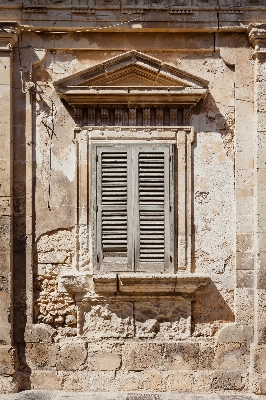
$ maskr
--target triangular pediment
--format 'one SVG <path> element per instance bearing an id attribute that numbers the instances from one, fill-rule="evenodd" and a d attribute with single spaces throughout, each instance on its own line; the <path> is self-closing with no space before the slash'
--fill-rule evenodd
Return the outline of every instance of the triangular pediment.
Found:
<path id="1" fill-rule="evenodd" d="M 160 60 L 139 52 L 132 50 L 115 57 L 56 82 L 55 85 L 61 97 L 68 101 L 73 106 L 79 104 L 100 103 L 116 102 L 116 98 L 118 103 L 129 102 L 129 97 L 142 98 L 152 104 L 161 97 L 161 102 L 169 101 L 171 96 L 172 103 L 188 105 L 194 105 L 207 93 L 208 82 L 201 79 L 187 72 L 165 63 Z"/>
<path id="2" fill-rule="evenodd" d="M 162 62 L 162 61 L 142 53 L 133 50 L 110 59 L 71 76 L 55 83 L 60 86 L 122 86 L 131 86 L 130 82 L 137 82 L 132 86 L 166 86 L 193 87 L 207 87 L 208 82 L 172 66 Z"/>

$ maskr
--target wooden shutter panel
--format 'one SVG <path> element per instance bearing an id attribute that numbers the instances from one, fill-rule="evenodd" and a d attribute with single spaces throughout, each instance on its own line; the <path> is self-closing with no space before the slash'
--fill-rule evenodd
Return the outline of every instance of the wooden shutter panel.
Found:
<path id="1" fill-rule="evenodd" d="M 125 271 L 132 268 L 132 244 L 128 237 L 129 215 L 128 209 L 130 205 L 129 202 L 129 180 L 128 176 L 129 172 L 129 153 L 128 149 L 124 147 L 108 146 L 99 146 L 97 149 L 97 260 L 100 265 L 100 269 L 105 272 L 118 271 Z"/>
<path id="2" fill-rule="evenodd" d="M 170 174 L 172 177 L 172 167 L 171 146 L 159 145 L 147 145 L 136 148 L 134 160 L 137 167 L 137 195 L 135 211 L 136 230 L 135 239 L 135 258 L 136 270 L 150 272 L 159 272 L 168 271 L 170 267 L 173 267 L 173 257 L 171 231 L 170 227 L 172 218 L 171 195 L 173 191 L 170 187 Z"/>

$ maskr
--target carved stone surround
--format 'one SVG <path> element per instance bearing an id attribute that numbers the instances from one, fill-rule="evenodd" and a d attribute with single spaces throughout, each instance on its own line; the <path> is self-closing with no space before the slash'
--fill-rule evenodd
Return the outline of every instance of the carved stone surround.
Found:
<path id="1" fill-rule="evenodd" d="M 131 109 L 139 107 L 149 109 L 156 107 L 169 107 L 173 109 L 179 107 L 186 108 L 190 108 L 195 105 L 206 96 L 208 82 L 198 78 L 190 74 L 145 54 L 132 50 L 64 79 L 55 82 L 55 86 L 61 98 L 67 101 L 76 110 L 77 122 L 80 123 L 86 112 L 80 110 L 89 108 L 92 113 L 92 108 L 101 107 L 102 111 L 106 107 L 114 106 L 118 108 Z M 156 125 L 156 116 L 153 124 L 151 120 L 147 125 Z M 170 110 L 169 113 L 169 125 L 175 125 L 170 123 Z M 124 125 L 131 125 L 129 122 Z M 94 125 L 98 125 L 96 120 Z"/>
<path id="2" fill-rule="evenodd" d="M 180 292 L 189 294 L 208 282 L 208 277 L 196 275 L 190 272 L 191 254 L 191 144 L 194 139 L 193 128 L 183 124 L 189 125 L 191 108 L 206 96 L 208 83 L 190 74 L 147 55 L 133 50 L 120 55 L 55 83 L 59 96 L 66 101 L 74 108 L 77 126 L 75 136 L 77 147 L 77 161 L 79 181 L 78 206 L 78 219 L 77 224 L 81 232 L 87 231 L 90 244 L 89 255 L 79 254 L 77 258 L 77 275 L 61 276 L 61 282 L 70 293 L 76 293 L 76 299 L 83 297 L 92 290 L 96 293 L 106 292 L 132 296 L 142 294 L 164 294 L 175 295 Z M 149 274 L 141 273 L 101 275 L 94 265 L 94 245 L 96 234 L 95 197 L 93 182 L 92 147 L 103 141 L 107 144 L 125 143 L 129 145 L 135 143 L 139 144 L 152 143 L 172 144 L 176 146 L 177 156 L 176 170 L 178 185 L 176 189 L 176 260 L 174 269 L 163 274 Z"/>

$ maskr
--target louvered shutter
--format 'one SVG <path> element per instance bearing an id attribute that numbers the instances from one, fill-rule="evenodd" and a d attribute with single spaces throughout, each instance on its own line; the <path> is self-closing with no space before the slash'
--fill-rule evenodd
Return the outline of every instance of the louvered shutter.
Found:
<path id="1" fill-rule="evenodd" d="M 132 241 L 128 234 L 129 226 L 131 222 L 129 220 L 131 204 L 129 172 L 130 152 L 126 147 L 107 146 L 105 147 L 99 146 L 97 149 L 97 262 L 99 263 L 100 269 L 104 272 L 132 270 Z"/>
<path id="2" fill-rule="evenodd" d="M 130 144 L 126 146 L 111 145 L 107 146 L 97 146 L 97 191 L 97 244 L 96 249 L 98 270 L 104 272 L 129 271 L 158 272 L 173 271 L 173 248 L 174 244 L 173 235 L 173 182 L 172 159 L 172 146 L 161 144 L 138 145 Z"/>
<path id="3" fill-rule="evenodd" d="M 136 190 L 137 196 L 134 213 L 136 222 L 135 247 L 135 267 L 137 271 L 158 272 L 173 270 L 173 241 L 171 225 L 173 211 L 172 202 L 172 195 L 173 191 L 172 182 L 172 145 L 166 145 L 152 145 L 140 146 L 135 149 L 134 163 L 137 170 L 137 185 Z"/>

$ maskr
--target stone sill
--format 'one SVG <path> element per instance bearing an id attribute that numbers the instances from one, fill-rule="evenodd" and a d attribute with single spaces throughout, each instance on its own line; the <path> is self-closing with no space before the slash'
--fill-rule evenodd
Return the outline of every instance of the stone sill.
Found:
<path id="1" fill-rule="evenodd" d="M 202 274 L 184 274 L 180 275 L 172 274 L 156 274 L 134 273 L 119 273 L 117 274 L 94 275 L 93 277 L 94 289 L 96 293 L 111 293 L 134 294 L 142 294 L 146 295 L 155 294 L 161 294 L 168 293 L 166 294 L 183 293 L 192 293 L 201 286 L 206 286 L 210 279 L 210 278 Z"/>

